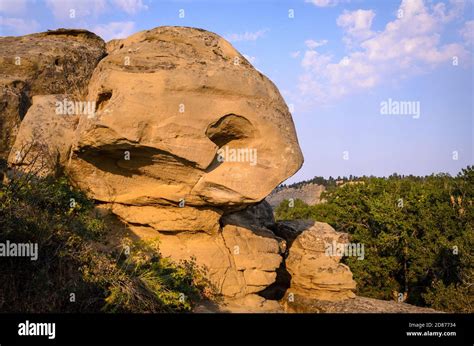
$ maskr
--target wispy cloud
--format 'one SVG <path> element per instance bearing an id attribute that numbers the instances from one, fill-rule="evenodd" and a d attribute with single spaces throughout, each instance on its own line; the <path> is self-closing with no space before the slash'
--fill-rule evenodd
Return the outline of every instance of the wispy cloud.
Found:
<path id="1" fill-rule="evenodd" d="M 465 22 L 463 27 L 460 31 L 460 33 L 463 38 L 466 45 L 470 45 L 473 46 L 474 44 L 474 20 L 470 20 Z"/>
<path id="2" fill-rule="evenodd" d="M 310 39 L 305 41 L 305 45 L 310 49 L 316 49 L 316 48 L 324 45 L 327 44 L 328 40 L 323 40 L 317 41 Z"/>
<path id="3" fill-rule="evenodd" d="M 311 47 L 305 51 L 301 62 L 304 72 L 299 78 L 299 90 L 305 101 L 314 102 L 324 102 L 363 90 L 368 90 L 389 80 L 395 80 L 430 70 L 443 63 L 450 63 L 455 55 L 462 61 L 468 61 L 469 52 L 459 43 L 440 44 L 440 34 L 452 9 L 444 8 L 442 13 L 440 8 L 428 8 L 422 0 L 403 0 L 399 9 L 403 15 L 389 22 L 382 31 L 374 32 L 371 27 L 375 13 L 370 10 L 360 10 L 349 12 L 344 12 L 337 20 L 337 24 L 342 27 L 347 44 L 351 49 L 349 54 L 341 59 L 337 59 L 327 54 L 321 54 Z"/>
<path id="4" fill-rule="evenodd" d="M 121 11 L 131 15 L 135 14 L 141 11 L 147 10 L 148 6 L 143 3 L 143 0 L 46 0 L 47 7 L 51 9 L 53 15 L 56 19 L 63 20 L 70 19 L 71 11 L 74 11 L 74 18 L 81 18 L 89 16 L 93 16 L 96 17 L 108 11 Z M 6 0 L 1 0 L 2 2 Z"/>
<path id="5" fill-rule="evenodd" d="M 27 0 L 1 0 L 0 3 L 0 12 L 7 14 L 17 15 L 25 12 L 27 8 Z"/>
<path id="6" fill-rule="evenodd" d="M 319 7 L 332 7 L 342 2 L 348 2 L 351 0 L 305 0 L 306 3 L 311 3 L 316 6 Z"/>
<path id="7" fill-rule="evenodd" d="M 62 20 L 71 19 L 71 14 L 73 12 L 74 18 L 78 18 L 90 16 L 97 16 L 105 11 L 107 7 L 107 0 L 46 0 L 46 4 L 51 10 L 55 18 Z"/>
<path id="8" fill-rule="evenodd" d="M 141 11 L 149 9 L 148 8 L 148 6 L 144 5 L 142 0 L 113 0 L 113 3 L 118 7 L 125 12 L 129 14 L 135 14 Z"/>
<path id="9" fill-rule="evenodd" d="M 0 16 L 0 20 L 1 26 L 6 28 L 13 32 L 14 34 L 19 35 L 23 35 L 32 33 L 37 32 L 40 26 L 38 22 L 34 20 L 27 20 L 19 18 L 7 18 Z"/>
<path id="10" fill-rule="evenodd" d="M 264 36 L 268 30 L 269 29 L 262 29 L 255 32 L 251 32 L 239 33 L 234 33 L 226 35 L 225 37 L 228 41 L 232 42 L 251 41 L 255 41 L 260 38 L 264 37 Z"/>
<path id="11" fill-rule="evenodd" d="M 290 56 L 293 58 L 298 58 L 300 56 L 301 52 L 302 51 L 293 51 L 295 52 L 290 52 Z"/>
<path id="12" fill-rule="evenodd" d="M 345 33 L 344 42 L 349 45 L 353 44 L 355 42 L 359 42 L 367 39 L 373 36 L 375 33 L 371 30 L 372 22 L 375 16 L 375 12 L 371 10 L 362 10 L 360 9 L 352 12 L 346 11 L 338 17 L 336 22 L 338 26 L 342 27 Z"/>
<path id="13" fill-rule="evenodd" d="M 122 22 L 112 22 L 104 24 L 100 24 L 94 27 L 92 31 L 101 37 L 106 41 L 108 41 L 112 39 L 125 38 L 129 36 L 135 32 L 135 22 L 131 21 L 124 21 Z"/>

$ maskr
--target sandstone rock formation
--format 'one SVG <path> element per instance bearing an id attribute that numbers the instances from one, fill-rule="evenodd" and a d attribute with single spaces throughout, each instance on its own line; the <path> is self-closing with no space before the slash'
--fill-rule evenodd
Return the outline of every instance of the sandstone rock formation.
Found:
<path id="1" fill-rule="evenodd" d="M 288 200 L 292 199 L 294 200 L 299 199 L 309 205 L 313 205 L 318 204 L 322 202 L 321 198 L 321 194 L 325 191 L 325 186 L 316 184 L 311 183 L 298 187 L 287 187 L 275 189 L 267 198 L 266 196 L 266 201 L 274 208 L 278 207 L 284 200 Z"/>
<path id="2" fill-rule="evenodd" d="M 105 54 L 105 43 L 101 38 L 85 30 L 60 29 L 51 31 L 18 37 L 0 37 L 0 83 L 2 91 L 0 102 L 0 159 L 6 159 L 13 144 L 20 124 L 32 102 L 32 97 L 36 95 L 59 94 L 65 93 L 72 94 L 81 94 L 86 90 L 89 80 L 96 65 Z"/>
<path id="3" fill-rule="evenodd" d="M 89 191 L 92 197 L 100 201 L 133 205 L 177 205 L 183 199 L 188 206 L 238 207 L 261 201 L 275 186 L 298 170 L 303 162 L 290 113 L 276 87 L 265 77 L 251 66 L 228 42 L 216 35 L 202 30 L 187 28 L 162 27 L 138 33 L 116 43 L 108 56 L 100 62 L 91 79 L 88 98 L 97 101 L 97 111 L 94 118 L 81 117 L 73 153 L 68 171 L 78 186 Z M 219 162 L 218 149 L 241 150 L 234 160 L 230 154 Z"/>
<path id="4" fill-rule="evenodd" d="M 349 242 L 347 234 L 335 231 L 331 226 L 325 223 L 310 221 L 290 221 L 280 223 L 277 234 L 285 238 L 288 242 L 289 251 L 285 261 L 286 269 L 291 276 L 291 284 L 288 292 L 301 295 L 311 299 L 336 301 L 355 297 L 354 292 L 356 285 L 349 267 L 339 262 L 342 257 L 336 250 L 332 253 L 326 251 L 335 244 L 344 244 Z"/>
<path id="5" fill-rule="evenodd" d="M 439 313 L 439 311 L 429 308 L 420 307 L 401 302 L 387 301 L 364 297 L 356 296 L 355 298 L 335 301 L 321 300 L 311 298 L 301 294 L 293 294 L 289 300 L 289 293 L 281 300 L 285 311 L 295 313 L 418 313 Z"/>
<path id="6" fill-rule="evenodd" d="M 274 282 L 286 247 L 285 242 L 273 234 L 266 226 L 273 221 L 268 205 L 256 206 L 274 187 L 297 171 L 303 161 L 291 116 L 285 103 L 273 83 L 255 69 L 227 41 L 212 33 L 197 29 L 176 27 L 162 27 L 135 34 L 125 40 L 114 40 L 107 45 L 108 55 L 96 66 L 89 84 L 88 94 L 83 100 L 96 102 L 94 114 L 58 114 L 57 102 L 71 95 L 36 96 L 24 120 L 8 161 L 13 167 L 31 163 L 37 153 L 55 159 L 55 164 L 47 167 L 50 171 L 58 165 L 64 169 L 72 182 L 121 219 L 135 236 L 141 239 L 159 239 L 161 255 L 177 260 L 195 259 L 197 264 L 206 267 L 211 281 L 224 296 L 235 298 L 243 298 L 261 291 Z M 24 148 L 32 138 L 35 143 L 34 150 L 25 152 Z M 261 304 L 261 300 L 247 297 L 245 301 Z"/>
<path id="7" fill-rule="evenodd" d="M 363 297 L 352 299 L 355 286 L 349 268 L 340 263 L 340 256 L 327 257 L 324 250 L 325 242 L 347 243 L 347 237 L 323 223 L 291 222 L 275 223 L 271 206 L 263 200 L 275 187 L 298 170 L 303 161 L 290 113 L 277 88 L 226 41 L 215 34 L 199 29 L 179 27 L 160 27 L 138 33 L 124 40 L 112 40 L 105 45 L 100 38 L 84 30 L 59 30 L 20 37 L 0 38 L 0 82 L 2 89 L 0 108 L 0 161 L 7 157 L 13 172 L 32 168 L 39 174 L 51 174 L 64 170 L 73 182 L 97 201 L 97 209 L 110 226 L 111 247 L 119 246 L 122 240 L 158 240 L 161 254 L 174 260 L 195 260 L 198 265 L 204 267 L 211 282 L 226 299 L 222 305 L 197 307 L 199 312 L 258 312 L 307 311 L 346 311 L 351 303 L 377 305 Z M 57 109 L 67 101 L 94 103 L 93 112 L 82 114 L 76 106 L 72 112 Z M 270 286 L 279 286 L 280 297 L 276 297 Z M 290 293 L 294 299 L 288 306 Z"/>
<path id="8" fill-rule="evenodd" d="M 65 115 L 55 113 L 56 102 L 62 102 L 68 95 L 48 95 L 32 96 L 33 105 L 29 109 L 27 115 L 21 123 L 17 137 L 15 142 L 11 149 L 8 161 L 18 167 L 28 167 L 34 172 L 39 175 L 54 174 L 59 169 L 67 164 L 67 159 L 71 149 L 71 138 L 73 138 L 79 118 L 77 115 Z"/>

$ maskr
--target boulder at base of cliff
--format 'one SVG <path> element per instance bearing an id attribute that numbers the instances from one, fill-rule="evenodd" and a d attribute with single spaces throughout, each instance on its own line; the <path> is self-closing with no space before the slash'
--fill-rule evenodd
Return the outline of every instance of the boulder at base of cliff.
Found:
<path id="1" fill-rule="evenodd" d="M 329 225 L 325 223 L 310 221 L 289 221 L 280 223 L 276 234 L 288 240 L 288 254 L 285 261 L 286 268 L 291 277 L 289 293 L 298 294 L 312 299 L 336 301 L 355 297 L 354 293 L 356 285 L 349 267 L 339 262 L 342 257 L 338 252 L 331 253 L 326 250 L 335 244 L 348 244 L 348 234 L 337 232 Z"/>

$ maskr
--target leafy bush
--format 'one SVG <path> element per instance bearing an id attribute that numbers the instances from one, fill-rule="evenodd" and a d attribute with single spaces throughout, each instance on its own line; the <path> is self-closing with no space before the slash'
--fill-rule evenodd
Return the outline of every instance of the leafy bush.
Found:
<path id="1" fill-rule="evenodd" d="M 213 290 L 204 277 L 203 269 L 197 267 L 193 261 L 174 263 L 160 256 L 155 243 L 131 242 L 124 244 L 130 247 L 129 255 L 123 246 L 115 249 L 109 249 L 107 237 L 109 230 L 91 201 L 83 193 L 72 188 L 64 177 L 58 178 L 19 175 L 5 185 L 0 186 L 0 243 L 37 243 L 39 251 L 38 259 L 33 262 L 30 258 L 12 257 L 0 257 L 0 312 L 171 312 L 190 311 L 200 299 L 213 299 Z"/>
<path id="2" fill-rule="evenodd" d="M 445 174 L 433 175 L 425 177 L 402 177 L 395 175 L 388 178 L 363 177 L 358 179 L 357 183 L 343 185 L 322 194 L 328 202 L 310 207 L 301 201 L 296 200 L 292 209 L 286 200 L 276 209 L 276 219 L 283 220 L 308 218 L 329 223 L 337 230 L 351 233 L 352 242 L 365 244 L 365 260 L 359 260 L 355 257 L 347 257 L 343 260 L 350 266 L 358 286 L 358 294 L 381 299 L 391 299 L 393 292 L 407 292 L 407 303 L 423 306 L 427 306 L 446 311 L 473 312 L 474 242 L 474 167 L 466 167 L 455 178 Z"/>

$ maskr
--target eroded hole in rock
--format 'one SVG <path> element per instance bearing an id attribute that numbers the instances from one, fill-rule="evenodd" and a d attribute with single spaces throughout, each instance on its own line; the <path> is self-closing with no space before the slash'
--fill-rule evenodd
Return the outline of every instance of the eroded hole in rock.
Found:
<path id="1" fill-rule="evenodd" d="M 96 107 L 98 111 L 102 110 L 106 105 L 111 98 L 112 96 L 112 91 L 108 90 L 107 91 L 103 91 L 99 93 L 96 102 Z"/>
<path id="2" fill-rule="evenodd" d="M 236 140 L 250 138 L 254 137 L 255 129 L 254 127 L 245 117 L 233 114 L 229 114 L 222 117 L 217 121 L 210 124 L 206 130 L 206 136 L 219 147 L 221 147 L 230 142 Z"/>

